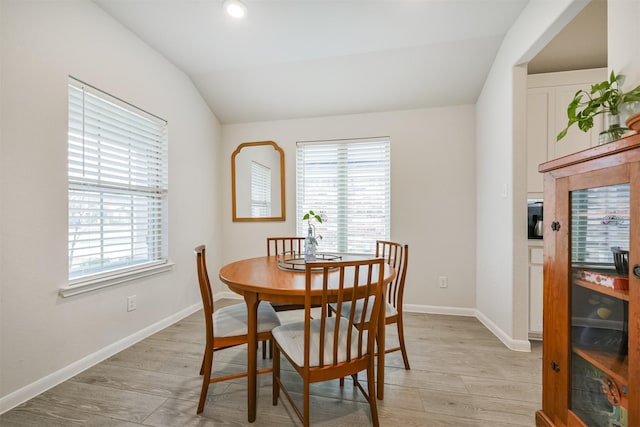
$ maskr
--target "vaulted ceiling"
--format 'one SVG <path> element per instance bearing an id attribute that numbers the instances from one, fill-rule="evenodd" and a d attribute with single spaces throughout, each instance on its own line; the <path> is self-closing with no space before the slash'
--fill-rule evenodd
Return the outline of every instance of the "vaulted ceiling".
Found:
<path id="1" fill-rule="evenodd" d="M 100 7 L 185 72 L 192 80 L 214 113 L 222 123 L 234 123 L 396 110 L 475 103 L 503 38 L 528 1 L 523 0 L 244 0 L 249 14 L 242 20 L 235 20 L 224 13 L 221 0 L 94 0 Z"/>

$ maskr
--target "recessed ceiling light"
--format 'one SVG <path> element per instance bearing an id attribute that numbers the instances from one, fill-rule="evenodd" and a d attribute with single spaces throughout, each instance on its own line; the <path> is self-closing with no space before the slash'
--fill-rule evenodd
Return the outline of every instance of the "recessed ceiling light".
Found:
<path id="1" fill-rule="evenodd" d="M 224 0 L 223 6 L 227 14 L 234 18 L 239 19 L 243 18 L 247 13 L 247 9 L 245 5 L 241 1 L 237 0 Z"/>

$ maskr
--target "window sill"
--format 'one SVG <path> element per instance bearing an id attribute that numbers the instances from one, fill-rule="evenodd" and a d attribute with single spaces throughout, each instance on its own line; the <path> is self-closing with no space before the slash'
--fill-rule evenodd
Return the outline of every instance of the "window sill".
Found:
<path id="1" fill-rule="evenodd" d="M 71 286 L 66 286 L 59 289 L 59 295 L 64 298 L 70 297 L 76 295 L 135 280 L 154 276 L 169 271 L 173 269 L 174 263 L 169 262 L 152 266 L 109 276 L 78 283 Z"/>

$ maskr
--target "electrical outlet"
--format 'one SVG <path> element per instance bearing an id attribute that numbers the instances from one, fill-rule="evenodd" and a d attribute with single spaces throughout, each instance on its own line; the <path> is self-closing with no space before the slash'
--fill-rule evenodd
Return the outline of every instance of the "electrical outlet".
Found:
<path id="1" fill-rule="evenodd" d="M 132 295 L 127 298 L 127 310 L 128 312 L 136 310 L 137 306 L 136 299 L 136 295 Z"/>
<path id="2" fill-rule="evenodd" d="M 447 288 L 448 286 L 448 280 L 447 276 L 439 276 L 438 281 L 440 289 L 441 288 Z"/>

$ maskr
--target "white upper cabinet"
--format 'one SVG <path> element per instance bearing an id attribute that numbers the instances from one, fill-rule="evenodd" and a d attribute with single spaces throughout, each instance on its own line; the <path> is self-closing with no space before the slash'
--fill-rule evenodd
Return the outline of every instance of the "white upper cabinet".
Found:
<path id="1" fill-rule="evenodd" d="M 603 128 L 603 116 L 599 114 L 594 121 L 594 127 L 588 132 L 581 131 L 577 125 L 573 125 L 562 140 L 556 141 L 557 134 L 567 126 L 567 107 L 577 91 L 581 89 L 589 91 L 592 84 L 603 81 L 607 78 L 607 68 L 528 75 L 527 124 L 527 153 L 528 177 L 527 188 L 530 198 L 539 197 L 543 191 L 543 177 L 537 170 L 540 163 L 570 154 L 597 145 L 598 135 Z"/>
<path id="2" fill-rule="evenodd" d="M 550 95 L 549 90 L 535 88 L 528 91 L 527 106 L 527 169 L 528 173 L 527 178 L 527 189 L 528 193 L 542 193 L 542 175 L 538 171 L 538 165 L 546 161 L 548 157 L 548 146 L 547 142 L 552 132 L 549 126 L 549 119 L 548 108 Z"/>

